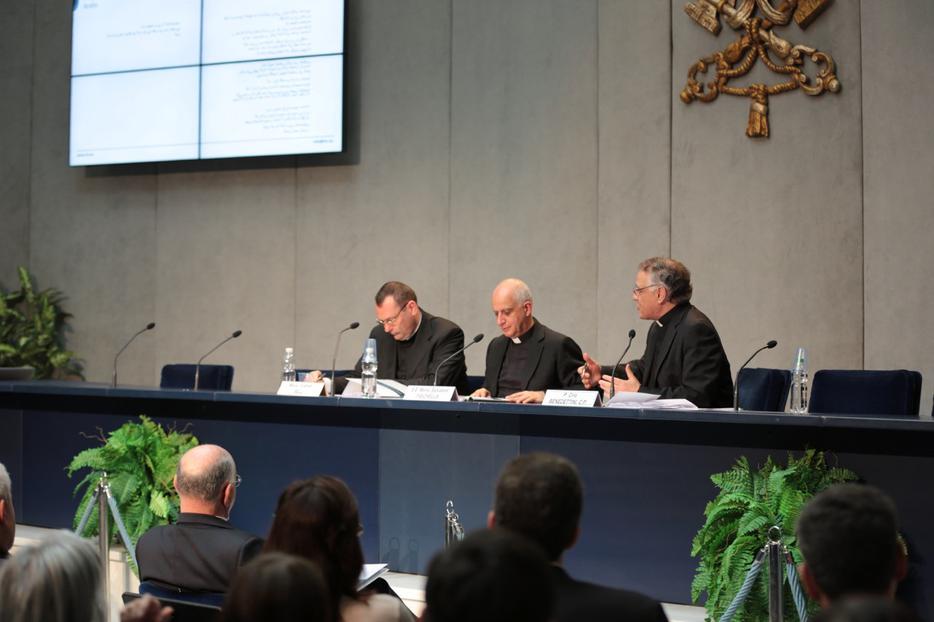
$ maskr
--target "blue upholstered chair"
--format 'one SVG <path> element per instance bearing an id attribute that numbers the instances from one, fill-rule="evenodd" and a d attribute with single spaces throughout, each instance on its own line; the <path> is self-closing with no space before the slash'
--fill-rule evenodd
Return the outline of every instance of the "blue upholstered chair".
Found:
<path id="1" fill-rule="evenodd" d="M 201 364 L 199 375 L 199 390 L 218 391 L 231 391 L 234 369 L 231 365 L 209 365 Z M 196 364 L 169 364 L 162 367 L 160 387 L 176 389 L 194 389 L 195 372 Z"/>
<path id="2" fill-rule="evenodd" d="M 917 416 L 919 412 L 922 378 L 920 372 L 908 370 L 820 370 L 814 375 L 808 412 L 818 414 L 857 414 L 880 415 Z"/>
<path id="3" fill-rule="evenodd" d="M 192 618 L 185 618 L 190 619 L 208 620 L 216 619 L 225 598 L 226 594 L 214 592 L 192 592 L 169 588 L 157 585 L 149 581 L 141 581 L 139 587 L 139 595 L 150 594 L 169 606 L 174 601 L 198 607 L 206 617 Z M 124 601 L 126 604 L 128 594 L 132 599 L 132 593 L 124 594 Z M 173 620 L 177 619 L 174 615 Z"/>
<path id="4" fill-rule="evenodd" d="M 739 391 L 738 402 L 741 410 L 783 412 L 787 401 L 791 381 L 791 371 L 783 369 L 761 368 L 745 368 L 740 371 L 738 380 Z"/>

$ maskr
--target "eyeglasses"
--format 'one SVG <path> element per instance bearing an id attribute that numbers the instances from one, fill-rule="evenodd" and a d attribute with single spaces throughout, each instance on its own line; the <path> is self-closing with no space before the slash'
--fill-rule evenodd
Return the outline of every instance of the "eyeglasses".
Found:
<path id="1" fill-rule="evenodd" d="M 384 320 L 377 319 L 377 323 L 382 326 L 395 324 L 398 319 L 402 313 L 406 308 L 408 303 L 405 304 L 407 305 L 403 305 L 399 312 L 392 317 Z"/>
<path id="2" fill-rule="evenodd" d="M 631 290 L 634 295 L 638 295 L 643 291 L 649 288 L 656 287 L 660 287 L 663 285 L 661 284 L 652 284 L 642 287 L 636 287 Z"/>
<path id="3" fill-rule="evenodd" d="M 242 478 L 240 474 L 235 474 L 235 478 L 233 483 L 235 488 L 237 488 L 241 485 L 242 481 Z"/>

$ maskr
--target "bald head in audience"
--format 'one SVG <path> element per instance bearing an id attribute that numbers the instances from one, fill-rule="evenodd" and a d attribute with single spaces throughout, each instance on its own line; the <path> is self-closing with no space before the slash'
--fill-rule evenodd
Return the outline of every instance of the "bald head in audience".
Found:
<path id="1" fill-rule="evenodd" d="M 207 444 L 197 446 L 187 451 L 180 459 L 174 480 L 174 484 L 180 498 L 180 511 L 184 513 L 203 514 L 228 518 L 236 500 L 236 466 L 230 453 L 220 446 Z"/>
<path id="2" fill-rule="evenodd" d="M 15 513 L 12 500 L 12 486 L 9 474 L 5 466 L 0 462 L 0 560 L 5 559 L 13 545 L 15 538 Z"/>

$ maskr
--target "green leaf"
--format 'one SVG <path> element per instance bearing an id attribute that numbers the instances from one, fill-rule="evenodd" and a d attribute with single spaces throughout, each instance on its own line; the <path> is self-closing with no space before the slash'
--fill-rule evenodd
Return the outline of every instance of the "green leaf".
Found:
<path id="1" fill-rule="evenodd" d="M 137 421 L 129 421 L 109 432 L 101 445 L 83 450 L 74 457 L 66 468 L 69 476 L 89 468 L 75 488 L 75 493 L 84 490 L 73 521 L 76 527 L 100 480 L 100 474 L 106 472 L 109 486 L 131 540 L 135 543 L 152 526 L 166 524 L 178 516 L 178 497 L 171 481 L 182 453 L 198 444 L 198 439 L 188 433 L 180 433 L 173 429 L 168 431 L 142 414 Z M 94 535 L 97 531 L 97 509 L 92 507 L 92 516 L 84 535 Z M 111 538 L 117 534 L 113 520 L 110 524 Z"/>
<path id="2" fill-rule="evenodd" d="M 704 595 L 708 620 L 718 620 L 740 589 L 757 551 L 765 544 L 769 528 L 776 524 L 782 529 L 782 542 L 797 562 L 801 559 L 794 532 L 794 524 L 804 504 L 816 493 L 834 483 L 857 479 L 856 474 L 835 464 L 830 466 L 824 453 L 809 447 L 797 458 L 789 452 L 785 466 L 775 462 L 770 455 L 760 467 L 753 469 L 745 456 L 741 456 L 728 471 L 711 475 L 710 479 L 721 491 L 705 506 L 705 522 L 691 541 L 691 555 L 701 559 L 691 585 L 692 601 L 696 603 Z M 768 619 L 767 572 L 761 572 L 744 605 L 737 610 L 734 622 L 748 621 L 755 622 Z M 794 606 L 786 609 L 786 620 L 796 619 Z M 816 605 L 809 602 L 809 608 L 813 611 Z M 792 602 L 788 591 L 787 602 Z"/>

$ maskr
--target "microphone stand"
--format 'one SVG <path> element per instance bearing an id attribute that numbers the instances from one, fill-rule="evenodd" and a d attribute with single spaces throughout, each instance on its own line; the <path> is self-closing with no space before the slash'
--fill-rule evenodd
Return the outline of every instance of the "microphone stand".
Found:
<path id="1" fill-rule="evenodd" d="M 481 333 L 476 335 L 471 342 L 457 351 L 447 357 L 437 365 L 434 372 L 433 386 L 437 386 L 438 379 L 438 375 L 437 373 L 440 368 L 457 355 L 462 353 L 467 349 L 480 341 L 484 338 L 484 334 Z"/>
<path id="2" fill-rule="evenodd" d="M 610 394 L 610 400 L 615 396 L 615 380 L 613 380 L 620 365 L 623 359 L 631 348 L 632 342 L 636 334 L 635 329 L 630 329 L 628 335 L 629 341 L 624 351 L 618 360 L 612 371 L 611 377 Z"/>
<path id="3" fill-rule="evenodd" d="M 114 358 L 113 364 L 112 383 L 114 389 L 117 385 L 117 361 L 119 357 L 138 336 L 143 333 L 154 328 L 156 324 L 151 322 L 142 329 L 135 333 L 117 353 Z"/>
<path id="4" fill-rule="evenodd" d="M 339 331 L 332 358 L 331 383 L 331 395 L 335 396 L 336 360 L 339 348 L 340 341 L 343 333 L 349 330 L 353 330 L 359 327 L 359 322 L 355 321 L 340 331 Z"/>
<path id="5" fill-rule="evenodd" d="M 772 340 L 755 351 L 738 370 L 734 387 L 734 399 L 733 401 L 734 413 L 739 411 L 738 401 L 739 381 L 741 371 L 747 366 L 752 359 L 762 351 L 766 349 L 772 349 L 777 345 L 777 341 Z"/>
<path id="6" fill-rule="evenodd" d="M 194 390 L 199 390 L 200 382 L 200 366 L 202 361 L 208 356 L 230 340 L 238 337 L 242 334 L 242 330 L 237 330 L 232 334 L 223 340 L 199 359 L 196 364 L 194 383 Z"/>

